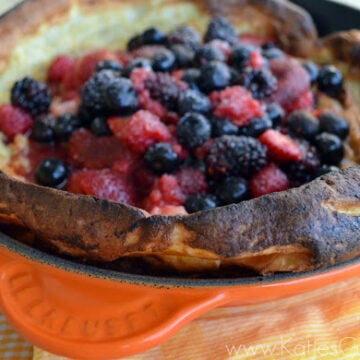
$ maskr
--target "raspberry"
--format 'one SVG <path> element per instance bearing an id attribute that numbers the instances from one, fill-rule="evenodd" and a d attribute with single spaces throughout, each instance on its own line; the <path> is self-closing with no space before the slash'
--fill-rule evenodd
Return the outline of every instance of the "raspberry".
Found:
<path id="1" fill-rule="evenodd" d="M 215 177 L 234 175 L 239 175 L 248 176 L 265 166 L 267 162 L 266 147 L 262 145 L 259 141 L 251 137 L 230 135 L 223 135 L 223 136 L 216 138 L 210 150 L 206 160 L 207 162 L 209 174 Z"/>
<path id="2" fill-rule="evenodd" d="M 72 193 L 79 194 L 84 194 L 84 192 L 81 186 L 81 181 L 83 178 L 85 174 L 86 178 L 89 171 L 91 175 L 92 170 L 78 170 L 73 172 L 72 172 L 68 180 L 65 190 Z"/>
<path id="3" fill-rule="evenodd" d="M 291 59 L 287 58 L 278 58 L 271 61 L 270 66 L 273 75 L 277 78 L 278 82 L 277 90 L 272 95 L 271 100 L 279 104 L 283 107 L 286 108 L 290 106 L 303 94 L 310 89 L 311 84 L 309 74 L 298 61 L 294 59 Z"/>
<path id="4" fill-rule="evenodd" d="M 287 190 L 289 187 L 289 183 L 286 175 L 273 163 L 272 163 L 267 166 L 259 171 L 250 179 L 249 185 L 251 192 L 254 197 L 258 197 L 264 195 L 275 192 Z"/>
<path id="5" fill-rule="evenodd" d="M 194 195 L 199 193 L 203 193 L 208 191 L 208 187 L 205 175 L 198 169 L 193 168 L 189 167 L 182 167 L 175 175 L 179 185 L 183 192 L 186 196 L 190 195 Z"/>
<path id="6" fill-rule="evenodd" d="M 256 50 L 251 52 L 249 61 L 248 65 L 255 69 L 260 69 L 265 65 L 265 61 L 260 51 L 259 51 Z"/>
<path id="7" fill-rule="evenodd" d="M 231 119 L 234 124 L 238 126 L 245 126 L 255 117 L 262 117 L 264 113 L 260 103 L 256 100 L 252 98 L 251 93 L 241 86 L 232 86 L 234 87 L 229 87 L 222 91 L 210 93 L 210 98 L 214 107 L 214 115 L 218 117 L 223 117 Z"/>
<path id="8" fill-rule="evenodd" d="M 267 147 L 269 156 L 276 162 L 297 161 L 302 160 L 302 152 L 300 148 L 296 142 L 292 138 L 277 131 L 272 129 L 269 129 L 262 134 L 259 138 L 259 141 Z"/>
<path id="9" fill-rule="evenodd" d="M 127 204 L 134 205 L 136 202 L 136 193 L 132 184 L 126 178 L 111 170 L 107 169 L 100 170 L 95 170 L 87 171 L 82 174 L 82 178 L 80 182 L 81 189 L 88 195 L 92 195 L 100 198 Z"/>
<path id="10" fill-rule="evenodd" d="M 147 111 L 141 110 L 136 113 L 126 120 L 113 119 L 109 120 L 109 124 L 110 128 L 121 141 L 128 146 L 130 150 L 140 154 L 145 153 L 150 146 L 157 142 L 167 142 L 171 140 L 171 135 L 168 129 L 160 120 L 157 116 Z M 120 124 L 121 129 L 117 129 L 117 122 L 127 122 L 124 124 Z"/>
<path id="11" fill-rule="evenodd" d="M 115 136 L 100 137 L 96 137 L 93 133 L 86 129 L 79 129 L 73 133 L 69 142 L 69 149 L 70 155 L 77 165 L 93 169 L 97 169 L 107 167 L 111 167 L 115 161 L 123 157 L 126 150 L 119 140 Z"/>
<path id="12" fill-rule="evenodd" d="M 17 106 L 28 112 L 33 116 L 43 114 L 48 112 L 52 99 L 51 94 L 46 84 L 38 81 L 30 77 L 26 77 L 21 80 L 17 81 L 13 86 L 11 90 L 11 101 L 12 105 Z"/>
<path id="13" fill-rule="evenodd" d="M 87 54 L 81 58 L 77 64 L 76 69 L 76 77 L 79 84 L 84 84 L 93 74 L 95 70 L 97 65 L 100 61 L 109 60 L 117 60 L 117 56 L 111 51 L 107 49 L 100 49 L 98 50 Z"/>
<path id="14" fill-rule="evenodd" d="M 147 79 L 152 76 L 153 73 L 149 70 L 145 68 L 135 68 L 131 73 L 130 78 L 136 90 L 139 92 L 143 91 L 145 88 L 145 84 Z"/>
<path id="15" fill-rule="evenodd" d="M 49 82 L 62 82 L 65 80 L 67 73 L 71 73 L 73 76 L 73 74 L 75 67 L 75 59 L 69 56 L 65 55 L 60 55 L 54 59 L 50 66 L 48 71 L 47 78 Z"/>
<path id="16" fill-rule="evenodd" d="M 143 90 L 139 95 L 139 100 L 140 108 L 141 108 L 150 112 L 156 115 L 160 118 L 163 119 L 167 114 L 167 110 L 160 102 L 155 100 L 151 98 L 150 93 L 148 90 Z"/>
<path id="17" fill-rule="evenodd" d="M 33 124 L 33 120 L 31 116 L 20 108 L 7 104 L 0 106 L 0 131 L 4 133 L 11 142 L 17 134 L 24 134 L 32 128 Z"/>

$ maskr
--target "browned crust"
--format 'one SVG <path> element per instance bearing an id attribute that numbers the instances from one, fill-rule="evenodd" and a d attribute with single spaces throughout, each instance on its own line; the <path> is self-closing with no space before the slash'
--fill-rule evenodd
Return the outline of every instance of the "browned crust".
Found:
<path id="1" fill-rule="evenodd" d="M 313 257 L 315 267 L 323 267 L 335 264 L 354 257 L 360 254 L 360 167 L 353 167 L 342 171 L 329 174 L 298 188 L 283 192 L 272 194 L 248 201 L 197 213 L 187 216 L 157 216 L 145 217 L 143 213 L 130 207 L 82 195 L 77 195 L 18 181 L 0 173 L 0 186 L 4 191 L 0 203 L 0 212 L 14 214 L 40 238 L 55 246 L 60 251 L 90 260 L 110 261 L 128 255 L 160 255 L 197 256 L 214 260 L 247 258 L 265 254 L 268 249 L 277 248 L 278 252 L 287 247 L 293 248 L 298 252 L 309 250 Z"/>

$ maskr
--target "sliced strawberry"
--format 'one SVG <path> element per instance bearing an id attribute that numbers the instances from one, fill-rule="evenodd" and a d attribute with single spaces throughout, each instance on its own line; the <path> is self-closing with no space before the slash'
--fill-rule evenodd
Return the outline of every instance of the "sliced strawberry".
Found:
<path id="1" fill-rule="evenodd" d="M 73 133 L 69 142 L 69 148 L 70 156 L 78 166 L 87 167 L 87 168 L 96 169 L 111 167 L 115 161 L 123 157 L 125 152 L 128 151 L 117 138 L 113 136 L 103 137 L 97 137 L 88 130 L 84 129 L 79 129 Z"/>
<path id="2" fill-rule="evenodd" d="M 157 142 L 164 141 L 166 142 L 171 140 L 171 135 L 167 127 L 160 120 L 157 116 L 148 111 L 141 110 L 136 113 L 126 120 L 122 120 L 114 118 L 109 120 L 108 123 L 115 136 L 119 138 L 122 142 L 128 146 L 130 150 L 142 155 L 150 146 Z"/>
<path id="3" fill-rule="evenodd" d="M 214 115 L 217 116 L 231 119 L 234 124 L 238 126 L 245 126 L 254 118 L 263 116 L 264 112 L 260 102 L 254 99 L 249 91 L 240 86 L 233 86 L 221 91 L 215 91 L 210 94 L 210 98 L 214 107 Z"/>
<path id="4" fill-rule="evenodd" d="M 204 173 L 197 169 L 189 167 L 182 167 L 176 172 L 175 176 L 182 191 L 186 195 L 193 195 L 199 193 L 207 192 L 208 188 L 207 182 Z"/>
<path id="5" fill-rule="evenodd" d="M 296 142 L 292 138 L 277 131 L 272 129 L 269 129 L 262 134 L 259 138 L 260 142 L 267 146 L 268 150 L 268 156 L 276 162 L 297 161 L 301 160 L 302 156 L 302 152 L 300 148 Z"/>
<path id="6" fill-rule="evenodd" d="M 250 189 L 253 196 L 257 197 L 271 193 L 281 191 L 287 190 L 289 187 L 289 182 L 285 173 L 283 173 L 273 162 L 262 169 L 258 172 L 250 179 L 249 184 Z"/>
<path id="7" fill-rule="evenodd" d="M 30 130 L 33 124 L 33 120 L 31 116 L 26 112 L 20 108 L 7 104 L 0 106 L 0 131 L 4 133 L 11 142 L 17 134 L 24 134 Z"/>
<path id="8" fill-rule="evenodd" d="M 278 79 L 278 85 L 276 90 L 271 97 L 272 101 L 279 103 L 282 107 L 287 108 L 297 100 L 301 95 L 310 90 L 311 84 L 309 74 L 297 60 L 290 58 L 276 58 L 270 62 L 270 67 L 273 74 Z"/>
<path id="9" fill-rule="evenodd" d="M 80 180 L 80 185 L 85 194 L 94 196 L 112 201 L 134 205 L 136 202 L 136 193 L 132 183 L 128 179 L 109 169 L 103 169 L 101 170 L 94 170 L 83 172 L 81 182 Z"/>

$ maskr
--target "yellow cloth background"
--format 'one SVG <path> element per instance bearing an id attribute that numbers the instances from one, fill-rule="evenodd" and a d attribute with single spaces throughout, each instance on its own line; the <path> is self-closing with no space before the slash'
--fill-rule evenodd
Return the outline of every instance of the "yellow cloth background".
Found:
<path id="1" fill-rule="evenodd" d="M 144 353 L 129 357 L 128 360 L 187 360 L 191 359 L 208 360 L 236 360 L 240 359 L 289 360 L 318 360 L 360 359 L 360 277 L 339 284 L 335 284 L 309 293 L 266 304 L 216 309 L 191 322 L 173 337 L 161 345 Z M 61 360 L 65 359 L 34 348 L 33 360 Z M 0 341 L 0 359 L 31 359 L 31 357 L 5 357 L 6 341 Z M 18 343 L 17 347 L 25 346 Z"/>

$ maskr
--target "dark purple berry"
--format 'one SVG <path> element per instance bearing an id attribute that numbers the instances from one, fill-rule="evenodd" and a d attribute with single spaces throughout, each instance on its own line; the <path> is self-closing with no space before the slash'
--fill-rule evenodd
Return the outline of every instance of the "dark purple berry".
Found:
<path id="1" fill-rule="evenodd" d="M 185 208 L 188 213 L 194 213 L 198 211 L 208 210 L 216 207 L 217 205 L 217 200 L 215 196 L 211 194 L 201 193 L 199 194 L 191 195 L 186 198 L 185 204 Z"/>
<path id="2" fill-rule="evenodd" d="M 328 165 L 338 165 L 341 161 L 344 155 L 344 148 L 341 140 L 338 136 L 328 133 L 324 132 L 317 136 L 315 140 L 315 144 L 322 158 L 322 162 Z"/>
<path id="3" fill-rule="evenodd" d="M 241 201 L 246 200 L 249 196 L 248 182 L 244 178 L 240 177 L 228 177 L 223 180 L 217 184 L 215 192 L 216 197 L 217 197 L 222 205 L 226 205 L 234 203 L 238 203 Z"/>
<path id="4" fill-rule="evenodd" d="M 324 111 L 319 117 L 320 127 L 320 131 L 330 133 L 336 135 L 342 139 L 346 139 L 349 134 L 350 129 L 348 121 L 341 116 L 335 113 L 328 111 Z"/>
<path id="5" fill-rule="evenodd" d="M 222 40 L 227 42 L 230 44 L 235 44 L 238 40 L 235 28 L 230 23 L 228 20 L 223 17 L 218 16 L 213 18 L 210 22 L 206 31 L 204 38 L 204 42 L 209 42 L 216 39 Z"/>
<path id="6" fill-rule="evenodd" d="M 288 116 L 287 125 L 289 129 L 291 134 L 310 140 L 314 138 L 319 132 L 319 120 L 313 115 L 309 111 L 300 110 L 294 112 Z"/>
<path id="7" fill-rule="evenodd" d="M 332 65 L 326 65 L 320 69 L 317 81 L 318 89 L 326 94 L 331 97 L 337 98 L 341 93 L 343 89 L 343 78 L 342 74 L 339 69 Z"/>
<path id="8" fill-rule="evenodd" d="M 145 162 L 152 171 L 157 174 L 171 173 L 177 169 L 180 163 L 179 157 L 177 153 L 172 148 L 171 144 L 167 143 L 159 142 L 149 148 L 146 153 L 144 157 Z"/>
<path id="9" fill-rule="evenodd" d="M 68 167 L 64 161 L 60 159 L 56 158 L 47 158 L 42 161 L 38 166 L 35 171 L 35 177 L 38 184 L 50 187 L 59 188 L 63 188 L 66 184 L 69 173 Z"/>
<path id="10" fill-rule="evenodd" d="M 178 102 L 178 110 L 180 114 L 184 114 L 188 112 L 206 113 L 210 111 L 212 106 L 209 98 L 205 95 L 198 91 L 189 89 L 181 93 L 180 94 Z"/>
<path id="11" fill-rule="evenodd" d="M 200 76 L 198 82 L 199 87 L 206 93 L 216 90 L 221 90 L 228 86 L 230 82 L 231 76 L 229 68 L 225 63 L 213 61 L 205 64 L 200 68 Z"/>

